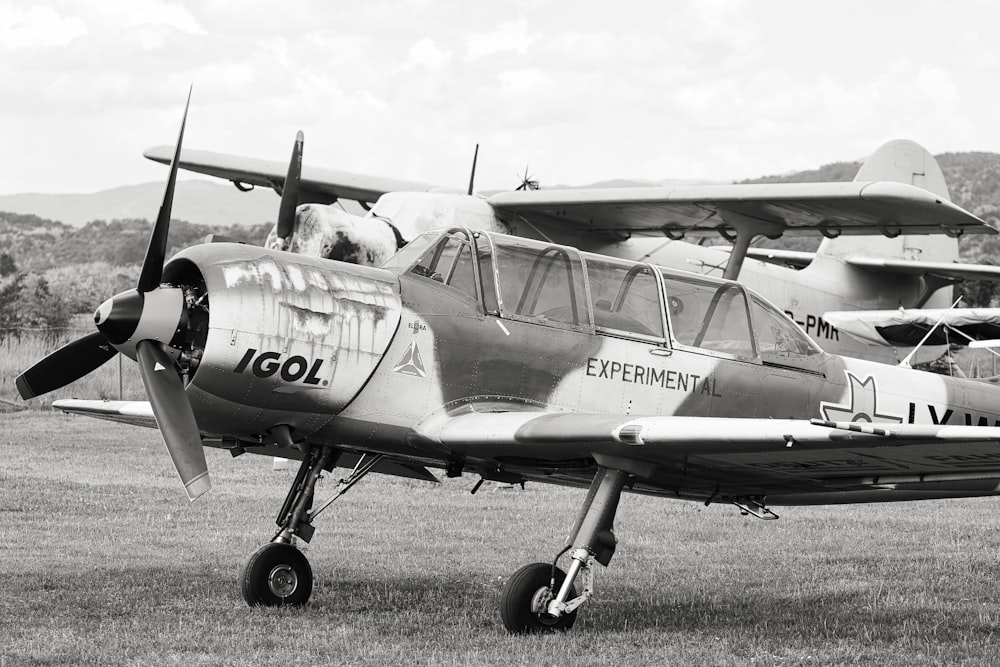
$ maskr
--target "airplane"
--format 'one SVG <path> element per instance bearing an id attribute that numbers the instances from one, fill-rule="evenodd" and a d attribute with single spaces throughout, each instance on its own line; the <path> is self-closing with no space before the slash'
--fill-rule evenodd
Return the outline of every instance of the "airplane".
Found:
<path id="1" fill-rule="evenodd" d="M 958 264 L 958 236 L 964 233 L 997 233 L 976 217 L 951 203 L 943 172 L 932 155 L 913 141 L 895 140 L 883 145 L 866 160 L 852 183 L 835 183 L 562 189 L 542 190 L 529 188 L 472 197 L 472 184 L 466 193 L 424 183 L 392 180 L 327 169 L 303 167 L 300 206 L 292 224 L 272 230 L 266 246 L 378 266 L 409 240 L 436 225 L 462 226 L 566 244 L 589 251 L 740 280 L 776 303 L 830 352 L 894 363 L 910 356 L 922 336 L 893 337 L 854 335 L 858 329 L 884 328 L 886 314 L 899 321 L 898 310 L 942 309 L 952 304 L 951 285 L 965 279 L 1000 280 L 1000 266 Z M 229 180 L 242 190 L 260 186 L 281 191 L 286 168 L 281 163 L 188 149 L 181 156 L 181 168 Z M 816 253 L 752 248 L 753 237 L 812 232 L 825 236 Z M 934 360 L 948 349 L 937 337 L 912 357 L 913 363 Z M 734 246 L 704 246 L 681 239 L 719 235 L 733 242 Z M 340 200 L 356 200 L 370 211 L 363 217 L 339 208 Z M 169 164 L 168 146 L 147 149 L 145 157 Z M 976 314 L 959 311 L 950 317 L 957 327 Z M 920 319 L 912 319 L 910 332 L 923 331 Z M 975 328 L 964 329 L 974 337 L 982 332 Z"/>
<path id="2" fill-rule="evenodd" d="M 95 311 L 95 331 L 49 354 L 15 378 L 22 398 L 36 397 L 82 377 L 120 353 L 136 361 L 149 400 L 133 402 L 64 399 L 52 404 L 64 412 L 157 428 L 192 501 L 212 488 L 203 447 L 301 460 L 300 468 L 279 510 L 276 535 L 251 556 L 239 580 L 249 605 L 302 605 L 311 598 L 312 566 L 295 543 L 312 541 L 317 516 L 370 472 L 437 481 L 430 469 L 510 483 L 537 482 L 588 488 L 564 546 L 552 558 L 523 566 L 505 581 L 498 606 L 504 628 L 515 634 L 568 630 L 594 592 L 595 565 L 608 566 L 617 548 L 614 523 L 622 492 L 704 503 L 729 503 L 747 515 L 775 520 L 774 507 L 1000 495 L 1000 387 L 826 353 L 780 309 L 739 282 L 581 251 L 570 246 L 459 227 L 422 233 L 379 268 L 236 243 L 201 243 L 165 260 L 173 195 L 187 113 L 185 109 L 162 202 L 135 288 L 111 297 Z M 327 500 L 314 506 L 317 480 L 337 465 L 353 469 Z M 280 224 L 289 224 L 290 204 L 281 206 Z M 296 182 L 294 154 L 287 180 Z"/>

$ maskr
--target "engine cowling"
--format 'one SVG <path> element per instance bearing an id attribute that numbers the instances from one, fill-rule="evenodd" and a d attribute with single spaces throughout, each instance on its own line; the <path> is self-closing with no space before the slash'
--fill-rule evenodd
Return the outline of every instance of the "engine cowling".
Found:
<path id="1" fill-rule="evenodd" d="M 210 244 L 189 248 L 178 254 L 164 269 L 164 282 L 185 287 L 188 341 L 174 343 L 185 349 L 177 363 L 187 377 L 187 393 L 203 430 L 224 435 L 264 434 L 278 423 L 288 425 L 299 435 L 308 435 L 342 410 L 355 397 L 376 368 L 398 327 L 401 313 L 398 279 L 388 271 L 238 244 Z"/>

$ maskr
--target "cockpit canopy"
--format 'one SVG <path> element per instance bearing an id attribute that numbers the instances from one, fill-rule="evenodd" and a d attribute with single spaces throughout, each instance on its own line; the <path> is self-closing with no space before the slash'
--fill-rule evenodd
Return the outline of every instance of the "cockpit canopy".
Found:
<path id="1" fill-rule="evenodd" d="M 739 283 L 586 252 L 571 247 L 486 232 L 454 229 L 428 232 L 417 237 L 382 267 L 419 276 L 454 288 L 488 314 L 508 319 L 645 341 L 670 348 L 680 348 L 750 361 L 797 366 L 822 355 L 821 349 L 789 318 L 761 297 L 744 289 Z"/>

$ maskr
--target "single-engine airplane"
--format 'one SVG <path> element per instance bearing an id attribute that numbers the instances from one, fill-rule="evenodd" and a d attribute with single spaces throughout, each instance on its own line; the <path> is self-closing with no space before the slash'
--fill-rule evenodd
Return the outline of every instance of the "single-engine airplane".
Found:
<path id="1" fill-rule="evenodd" d="M 194 500 L 211 488 L 203 446 L 301 459 L 301 467 L 278 513 L 276 535 L 251 557 L 240 580 L 249 605 L 303 604 L 310 598 L 314 574 L 295 541 L 313 539 L 317 515 L 370 471 L 436 481 L 430 469 L 506 482 L 541 482 L 589 488 L 563 548 L 546 561 L 526 565 L 507 579 L 499 602 L 502 623 L 513 634 L 569 629 L 594 591 L 594 564 L 609 565 L 617 546 L 613 525 L 622 491 L 704 503 L 727 503 L 760 518 L 775 519 L 774 506 L 1000 495 L 1000 387 L 827 354 L 773 304 L 737 282 L 579 251 L 573 247 L 458 227 L 419 235 L 380 269 L 241 244 L 215 243 L 192 246 L 165 262 L 165 248 L 183 131 L 182 122 L 164 197 L 136 288 L 110 298 L 95 313 L 96 331 L 58 349 L 17 376 L 17 387 L 26 399 L 79 379 L 119 353 L 137 361 L 149 402 L 56 401 L 61 411 L 158 428 L 189 496 Z M 335 466 L 354 467 L 344 484 L 324 503 L 313 505 L 318 478 Z M 282 206 L 282 224 L 292 207 Z"/>
<path id="2" fill-rule="evenodd" d="M 952 203 L 942 170 L 932 155 L 913 141 L 897 140 L 883 145 L 867 159 L 852 182 L 535 190 L 528 188 L 482 196 L 421 183 L 391 180 L 307 166 L 302 173 L 301 205 L 292 223 L 275 227 L 266 245 L 305 254 L 378 266 L 407 241 L 434 227 L 456 226 L 499 232 L 568 245 L 593 252 L 739 280 L 771 300 L 830 352 L 894 363 L 907 356 L 926 330 L 916 318 L 908 321 L 910 336 L 883 326 L 887 310 L 897 324 L 900 310 L 941 309 L 953 303 L 950 286 L 963 279 L 1000 279 L 1000 266 L 960 264 L 957 237 L 963 233 L 996 233 L 976 217 Z M 286 168 L 280 163 L 189 149 L 181 155 L 181 168 L 230 180 L 242 189 L 260 185 L 282 191 Z M 826 236 L 816 254 L 748 247 L 754 236 L 812 232 Z M 979 312 L 949 313 L 950 321 L 978 336 L 985 324 Z M 374 202 L 364 218 L 328 204 L 341 199 Z M 680 239 L 718 233 L 735 243 L 731 246 L 701 246 Z M 934 359 L 947 349 L 940 339 L 918 351 L 914 363 Z M 897 335 L 846 335 L 825 316 L 831 312 L 852 333 L 880 328 Z M 148 159 L 169 163 L 172 150 L 162 147 L 146 150 Z M 993 327 L 988 338 L 1000 337 L 1000 329 Z"/>

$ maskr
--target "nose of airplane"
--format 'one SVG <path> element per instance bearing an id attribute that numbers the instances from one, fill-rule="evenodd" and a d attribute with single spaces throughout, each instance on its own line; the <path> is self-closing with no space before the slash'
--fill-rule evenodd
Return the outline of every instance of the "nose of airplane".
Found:
<path id="1" fill-rule="evenodd" d="M 116 349 L 134 359 L 136 342 L 143 340 L 154 340 L 168 344 L 183 324 L 184 318 L 184 298 L 181 288 L 160 287 L 148 292 L 140 292 L 135 289 L 127 290 L 105 301 L 97 310 L 94 316 L 96 327 Z"/>

